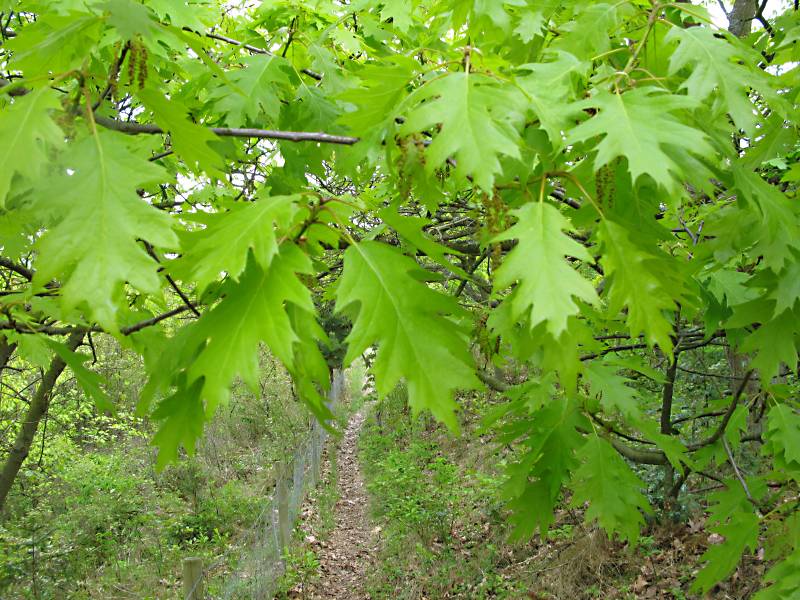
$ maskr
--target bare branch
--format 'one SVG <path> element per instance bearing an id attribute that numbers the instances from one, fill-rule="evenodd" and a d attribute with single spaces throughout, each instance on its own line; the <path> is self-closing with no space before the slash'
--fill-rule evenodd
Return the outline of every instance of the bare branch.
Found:
<path id="1" fill-rule="evenodd" d="M 320 132 L 305 132 L 241 128 L 211 127 L 210 131 L 222 137 L 235 137 L 269 139 L 275 139 L 296 142 L 303 142 L 307 141 L 345 145 L 353 145 L 360 140 L 356 137 L 336 135 Z M 103 127 L 129 134 L 164 134 L 164 130 L 155 124 L 142 124 L 117 120 L 95 114 L 95 120 L 97 124 Z"/>

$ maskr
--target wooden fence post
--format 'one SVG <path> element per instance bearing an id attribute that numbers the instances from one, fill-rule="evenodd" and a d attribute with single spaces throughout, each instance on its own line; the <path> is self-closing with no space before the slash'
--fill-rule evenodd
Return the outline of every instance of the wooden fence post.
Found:
<path id="1" fill-rule="evenodd" d="M 282 551 L 288 548 L 290 532 L 289 513 L 288 509 L 289 505 L 289 495 L 287 483 L 285 477 L 280 475 L 276 484 L 276 493 L 278 509 L 278 524 L 279 542 Z"/>
<path id="2" fill-rule="evenodd" d="M 319 480 L 321 474 L 320 472 L 321 450 L 321 427 L 315 422 L 312 427 L 311 442 L 311 470 L 312 484 L 315 485 Z"/>
<path id="3" fill-rule="evenodd" d="M 204 600 L 203 577 L 202 559 L 196 557 L 184 558 L 182 565 L 183 575 L 183 596 L 184 600 Z"/>

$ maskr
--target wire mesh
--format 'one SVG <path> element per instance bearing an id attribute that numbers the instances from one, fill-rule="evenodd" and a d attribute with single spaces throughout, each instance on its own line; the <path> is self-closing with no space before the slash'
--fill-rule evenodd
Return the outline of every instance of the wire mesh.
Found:
<path id="1" fill-rule="evenodd" d="M 314 421 L 307 441 L 297 448 L 290 463 L 280 470 L 271 496 L 266 498 L 263 509 L 245 535 L 237 557 L 231 565 L 232 572 L 227 576 L 219 591 L 211 596 L 216 600 L 252 599 L 257 600 L 272 599 L 276 593 L 279 579 L 285 569 L 280 517 L 281 501 L 279 489 L 283 483 L 287 492 L 286 496 L 288 523 L 285 530 L 291 531 L 300 513 L 301 506 L 307 493 L 319 482 L 321 457 L 328 435 L 324 427 Z M 328 398 L 331 411 L 341 400 L 346 389 L 344 373 L 335 370 Z"/>

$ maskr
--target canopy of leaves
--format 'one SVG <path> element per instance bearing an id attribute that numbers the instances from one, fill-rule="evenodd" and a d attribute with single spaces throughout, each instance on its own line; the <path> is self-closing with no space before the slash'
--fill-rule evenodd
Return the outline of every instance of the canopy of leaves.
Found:
<path id="1" fill-rule="evenodd" d="M 104 332 L 143 356 L 148 372 L 140 406 L 160 427 L 154 438 L 161 466 L 192 448 L 237 378 L 256 386 L 258 349 L 265 345 L 292 377 L 296 396 L 332 428 L 324 400 L 330 376 L 326 355 L 341 355 L 324 310 L 348 321 L 344 367 L 363 354 L 370 358 L 379 397 L 405 383 L 411 406 L 459 430 L 460 395 L 501 391 L 497 437 L 510 445 L 505 496 L 519 535 L 546 532 L 565 486 L 590 521 L 627 541 L 635 542 L 650 506 L 631 462 L 673 474 L 674 495 L 713 466 L 727 487 L 713 500 L 712 525 L 726 543 L 708 551 L 696 588 L 705 592 L 735 569 L 740 555 L 766 542 L 785 563 L 769 571 L 770 590 L 790 590 L 798 551 L 763 538 L 767 521 L 787 522 L 800 459 L 796 378 L 800 329 L 800 222 L 797 199 L 798 21 L 793 6 L 768 18 L 760 11 L 754 32 L 739 38 L 721 31 L 698 2 L 359 0 L 347 3 L 276 0 L 230 10 L 230 3 L 115 0 L 93 3 L 34 0 L 0 3 L 5 18 L 0 47 L 0 236 L 2 281 L 0 331 L 12 352 L 43 365 L 59 355 L 98 404 L 106 407 L 101 382 L 63 342 L 64 335 Z M 674 390 L 693 352 L 722 352 L 731 366 L 712 408 Z M 761 443 L 770 472 L 737 478 L 728 453 L 749 442 Z M 748 432 L 744 405 L 766 419 L 765 430 Z M 767 477 L 775 484 L 770 496 L 751 493 Z"/>

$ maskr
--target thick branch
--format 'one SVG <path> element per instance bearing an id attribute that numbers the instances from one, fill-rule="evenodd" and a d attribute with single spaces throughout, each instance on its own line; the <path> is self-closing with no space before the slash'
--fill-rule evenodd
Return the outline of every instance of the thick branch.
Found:
<path id="1" fill-rule="evenodd" d="M 0 257 L 0 266 L 4 267 L 20 275 L 29 281 L 33 279 L 33 271 L 8 259 L 4 257 Z"/>

